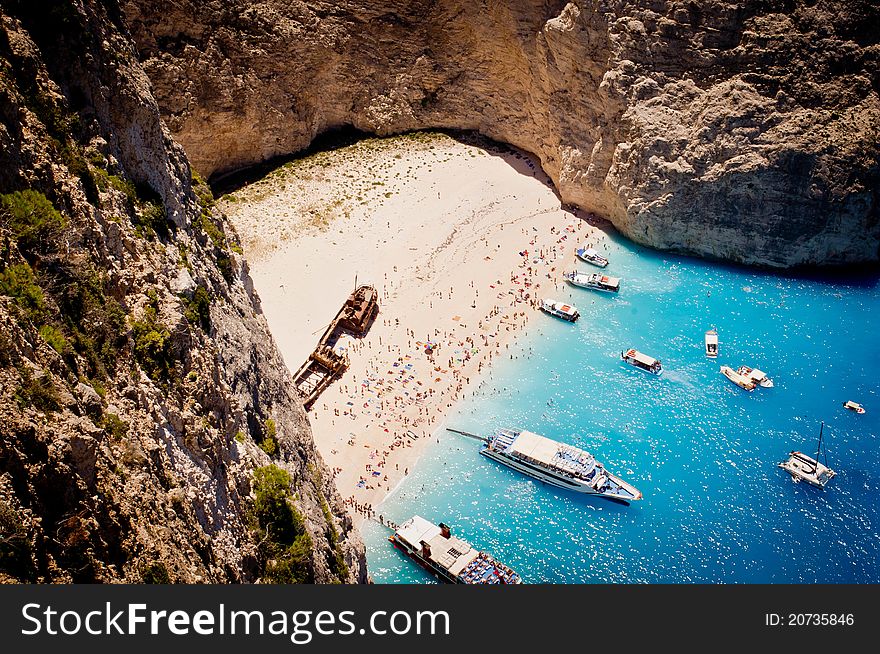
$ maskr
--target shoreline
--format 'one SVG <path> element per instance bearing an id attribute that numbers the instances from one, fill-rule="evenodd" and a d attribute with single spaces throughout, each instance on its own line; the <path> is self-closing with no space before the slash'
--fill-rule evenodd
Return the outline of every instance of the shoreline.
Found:
<path id="1" fill-rule="evenodd" d="M 404 480 L 459 399 L 475 391 L 484 372 L 525 330 L 540 298 L 554 297 L 564 271 L 574 264 L 573 249 L 587 242 L 597 245 L 605 233 L 563 208 L 537 163 L 526 155 L 460 142 L 441 134 L 374 140 L 297 161 L 220 201 L 241 236 L 266 317 L 289 369 L 295 371 L 317 343 L 318 335 L 351 291 L 354 281 L 374 284 L 379 292 L 379 314 L 365 337 L 346 340 L 350 368 L 317 399 L 308 415 L 318 450 L 333 473 L 339 491 L 356 526 Z M 351 190 L 350 201 L 339 198 L 340 184 Z"/>

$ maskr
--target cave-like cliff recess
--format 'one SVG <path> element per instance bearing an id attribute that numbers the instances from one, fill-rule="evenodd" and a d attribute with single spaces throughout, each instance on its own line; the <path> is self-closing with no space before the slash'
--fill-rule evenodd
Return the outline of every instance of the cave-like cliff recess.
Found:
<path id="1" fill-rule="evenodd" d="M 235 233 L 215 207 L 208 187 L 193 178 L 184 152 L 169 136 L 117 4 L 100 0 L 4 0 L 0 8 L 0 581 L 93 582 L 366 581 L 362 543 L 347 518 L 330 477 L 314 448 L 304 411 L 263 318 Z"/>
<path id="2" fill-rule="evenodd" d="M 471 129 L 537 154 L 565 201 L 609 219 L 628 237 L 651 246 L 769 266 L 877 262 L 880 231 L 878 192 L 880 9 L 868 0 L 726 2 L 542 0 L 342 0 L 338 2 L 271 0 L 124 0 L 123 9 L 168 126 L 201 174 L 212 175 L 300 150 L 322 131 L 347 124 L 379 135 L 430 127 Z"/>

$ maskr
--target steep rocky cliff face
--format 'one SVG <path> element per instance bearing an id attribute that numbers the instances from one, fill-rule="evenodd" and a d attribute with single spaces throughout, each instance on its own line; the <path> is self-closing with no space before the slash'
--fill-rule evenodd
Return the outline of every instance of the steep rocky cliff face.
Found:
<path id="1" fill-rule="evenodd" d="M 0 581 L 294 581 L 365 581 L 363 547 L 315 450 L 305 415 L 263 318 L 234 232 L 214 206 L 208 187 L 192 179 L 186 156 L 164 127 L 150 86 L 115 3 L 91 0 L 46 3 L 5 0 L 0 8 L 0 431 Z"/>
<path id="2" fill-rule="evenodd" d="M 537 154 L 565 201 L 609 219 L 628 237 L 651 246 L 771 266 L 877 261 L 880 232 L 878 210 L 880 91 L 880 12 L 873 2 L 773 0 L 743 2 L 504 0 L 424 0 L 258 1 L 124 0 L 123 9 L 168 125 L 202 175 L 220 173 L 301 149 L 324 130 L 348 124 L 379 135 L 430 127 L 473 129 Z"/>

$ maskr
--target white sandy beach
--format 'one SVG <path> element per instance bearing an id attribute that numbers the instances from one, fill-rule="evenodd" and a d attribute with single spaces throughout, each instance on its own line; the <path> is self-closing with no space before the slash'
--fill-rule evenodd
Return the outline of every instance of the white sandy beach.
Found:
<path id="1" fill-rule="evenodd" d="M 463 143 L 445 135 L 424 133 L 380 140 L 370 139 L 333 152 L 323 152 L 285 165 L 261 180 L 225 197 L 221 204 L 240 234 L 267 320 L 290 370 L 296 372 L 357 283 L 374 283 L 380 295 L 380 314 L 365 338 L 348 342 L 350 369 L 317 400 L 309 415 L 318 449 L 336 474 L 337 486 L 356 521 L 362 517 L 353 507 L 376 506 L 414 465 L 422 449 L 454 403 L 472 388 L 493 357 L 503 356 L 511 340 L 535 313 L 534 299 L 553 296 L 563 271 L 575 268 L 574 250 L 579 244 L 599 242 L 604 234 L 563 209 L 538 164 L 522 154 Z"/>

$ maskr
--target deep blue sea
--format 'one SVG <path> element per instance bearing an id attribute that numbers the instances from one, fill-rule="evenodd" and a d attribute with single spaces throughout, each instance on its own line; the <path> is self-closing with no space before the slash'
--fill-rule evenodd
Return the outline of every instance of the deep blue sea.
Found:
<path id="1" fill-rule="evenodd" d="M 608 239 L 609 274 L 624 278 L 617 297 L 569 287 L 555 295 L 573 302 L 583 315 L 575 325 L 537 314 L 515 348 L 517 359 L 497 361 L 477 394 L 462 401 L 445 425 L 485 435 L 502 426 L 522 427 L 584 448 L 643 492 L 645 499 L 628 507 L 572 494 L 533 481 L 478 455 L 478 442 L 442 430 L 411 474 L 377 510 L 398 524 L 414 514 L 450 524 L 456 534 L 513 566 L 529 583 L 880 583 L 880 286 L 876 275 L 822 277 L 783 275 L 644 250 L 613 234 Z M 377 583 L 433 583 L 433 579 L 389 546 L 386 528 L 370 522 L 364 526 L 369 568 Z M 828 463 L 839 474 L 824 491 L 793 482 L 777 465 L 793 448 L 814 454 L 821 420 L 824 424 Z M 718 373 L 721 364 L 758 366 L 774 380 L 775 388 L 744 392 Z M 658 378 L 621 364 L 619 352 L 632 346 L 662 361 L 665 373 Z M 704 357 L 703 333 L 714 325 L 719 333 L 719 359 Z M 859 416 L 841 407 L 848 398 L 863 404 L 868 412 Z"/>

